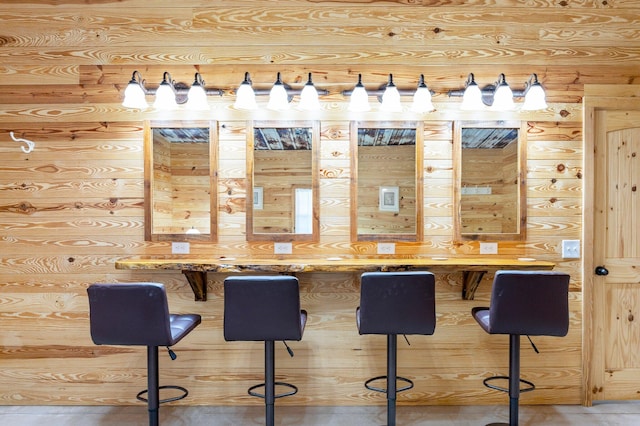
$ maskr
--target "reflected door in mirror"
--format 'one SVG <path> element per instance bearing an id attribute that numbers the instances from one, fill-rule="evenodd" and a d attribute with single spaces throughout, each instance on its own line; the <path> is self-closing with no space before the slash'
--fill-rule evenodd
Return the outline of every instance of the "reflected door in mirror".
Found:
<path id="1" fill-rule="evenodd" d="M 317 231 L 317 203 L 316 174 L 314 146 L 314 134 L 319 126 L 309 123 L 308 127 L 300 123 L 258 123 L 252 129 L 252 163 L 247 170 L 251 170 L 252 198 L 248 218 L 252 222 L 247 233 L 249 240 L 266 240 L 285 241 L 308 240 L 315 238 Z"/>

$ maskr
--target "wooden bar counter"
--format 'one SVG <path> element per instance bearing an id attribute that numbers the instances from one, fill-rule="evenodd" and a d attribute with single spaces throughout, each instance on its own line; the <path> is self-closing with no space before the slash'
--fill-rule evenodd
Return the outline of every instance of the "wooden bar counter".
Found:
<path id="1" fill-rule="evenodd" d="M 345 257 L 307 258 L 286 257 L 260 258 L 208 257 L 181 255 L 142 257 L 124 259 L 116 262 L 116 269 L 171 270 L 181 270 L 187 279 L 195 295 L 196 301 L 207 301 L 207 272 L 224 273 L 269 273 L 292 274 L 314 272 L 351 272 L 360 273 L 370 271 L 401 271 L 424 270 L 436 273 L 444 273 L 463 272 L 462 299 L 473 300 L 477 286 L 485 273 L 500 270 L 550 270 L 555 266 L 553 262 L 535 260 L 531 258 L 502 258 L 494 257 L 482 258 L 460 257 L 453 258 L 435 257 L 417 257 L 413 258 L 383 257 L 349 258 Z"/>

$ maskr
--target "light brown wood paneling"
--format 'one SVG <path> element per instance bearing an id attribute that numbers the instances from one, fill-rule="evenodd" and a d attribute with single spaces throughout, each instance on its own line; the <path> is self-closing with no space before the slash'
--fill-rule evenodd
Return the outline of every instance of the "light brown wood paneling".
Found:
<path id="1" fill-rule="evenodd" d="M 125 0 L 116 2 L 73 0 L 11 1 L 3 2 L 0 61 L 0 243 L 0 404 L 135 404 L 135 394 L 146 386 L 144 348 L 94 346 L 90 340 L 86 286 L 95 281 L 160 281 L 168 286 L 172 311 L 202 313 L 203 324 L 175 348 L 180 357 L 173 363 L 161 356 L 161 381 L 189 387 L 190 396 L 177 404 L 258 404 L 246 394 L 246 387 L 261 380 L 262 348 L 260 344 L 223 342 L 222 335 L 222 274 L 209 276 L 209 301 L 198 304 L 180 272 L 115 271 L 116 260 L 135 255 L 169 255 L 171 242 L 144 242 L 144 120 L 218 120 L 217 242 L 191 242 L 191 254 L 273 257 L 273 242 L 246 242 L 246 130 L 248 120 L 319 120 L 321 128 L 319 152 L 320 239 L 292 244 L 296 256 L 338 256 L 377 255 L 375 242 L 350 242 L 350 123 L 354 120 L 415 120 L 425 125 L 420 173 L 425 192 L 415 202 L 422 207 L 422 242 L 396 242 L 396 254 L 411 256 L 478 256 L 478 241 L 456 242 L 453 233 L 453 122 L 457 120 L 515 120 L 527 122 L 527 240 L 499 242 L 499 257 L 532 257 L 557 263 L 557 270 L 571 273 L 571 329 L 566 339 L 536 338 L 541 356 L 523 348 L 522 375 L 538 384 L 537 391 L 523 395 L 524 404 L 574 404 L 583 401 L 581 361 L 582 283 L 581 259 L 561 259 L 561 240 L 582 238 L 583 154 L 582 103 L 584 84 L 635 86 L 640 84 L 638 22 L 640 6 L 635 0 L 598 1 L 440 0 L 359 1 L 265 0 L 182 1 Z M 310 312 L 308 328 L 292 359 L 279 347 L 277 374 L 300 386 L 300 394 L 277 403 L 320 405 L 383 405 L 383 397 L 363 389 L 363 380 L 382 373 L 385 357 L 384 338 L 358 336 L 353 313 L 358 302 L 358 276 L 351 274 L 301 274 L 303 306 Z M 487 335 L 471 320 L 470 307 L 488 303 L 491 275 L 483 278 L 474 301 L 461 300 L 460 273 L 438 275 L 437 294 L 438 324 L 434 336 L 413 338 L 411 347 L 400 345 L 399 372 L 415 380 L 416 388 L 400 396 L 400 404 L 506 404 L 504 395 L 482 387 L 483 377 L 508 370 L 507 339 Z M 156 88 L 166 70 L 179 82 L 192 83 L 195 71 L 201 72 L 209 87 L 225 89 L 225 95 L 210 99 L 212 111 L 131 111 L 121 106 L 123 92 L 134 70 L 140 70 L 149 88 Z M 458 99 L 446 94 L 461 87 L 470 71 L 481 86 L 493 83 L 502 71 L 513 88 L 521 90 L 532 72 L 537 73 L 547 92 L 548 110 L 532 112 L 460 112 Z M 361 114 L 349 113 L 342 91 L 352 89 L 360 73 L 368 90 L 383 85 L 391 72 L 399 89 L 414 89 L 421 73 L 434 93 L 435 112 L 382 114 L 377 111 Z M 266 97 L 260 96 L 258 112 L 234 110 L 234 91 L 248 71 L 256 88 L 270 88 L 278 71 L 288 85 L 300 89 L 311 71 L 317 87 L 329 90 L 319 113 L 265 111 Z M 36 141 L 36 150 L 26 155 L 8 134 Z"/>

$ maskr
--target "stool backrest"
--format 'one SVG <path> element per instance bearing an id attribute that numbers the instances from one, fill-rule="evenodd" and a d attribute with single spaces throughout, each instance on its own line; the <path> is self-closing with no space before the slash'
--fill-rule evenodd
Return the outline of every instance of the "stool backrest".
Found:
<path id="1" fill-rule="evenodd" d="M 495 273 L 489 310 L 490 314 L 489 326 L 492 333 L 503 334 L 566 336 L 569 324 L 568 293 L 570 276 L 565 273 L 549 271 L 499 271 Z"/>
<path id="2" fill-rule="evenodd" d="M 435 276 L 429 272 L 415 271 L 417 272 L 369 272 L 361 274 L 361 289 L 359 315 L 360 320 L 359 329 L 360 334 L 418 334 L 429 335 L 434 333 L 436 321 L 435 308 Z"/>
<path id="3" fill-rule="evenodd" d="M 91 337 L 95 344 L 158 346 L 169 345 L 172 340 L 170 328 L 170 318 L 165 288 L 161 283 L 154 283 L 142 282 L 140 283 L 98 283 L 90 285 L 87 290 L 89 299 Z"/>
<path id="4" fill-rule="evenodd" d="M 225 279 L 224 284 L 224 338 L 228 341 L 238 340 L 245 341 L 302 340 L 303 328 L 301 317 L 299 286 L 298 279 L 292 276 L 232 276 Z"/>

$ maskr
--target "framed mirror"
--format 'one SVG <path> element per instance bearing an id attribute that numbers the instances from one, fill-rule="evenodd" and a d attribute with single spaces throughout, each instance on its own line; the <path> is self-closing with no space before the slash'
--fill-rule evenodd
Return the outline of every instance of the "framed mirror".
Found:
<path id="1" fill-rule="evenodd" d="M 216 240 L 217 207 L 216 177 L 217 153 L 217 122 L 172 121 L 166 122 L 152 122 L 146 121 L 144 130 L 145 150 L 145 241 L 165 241 Z"/>
<path id="2" fill-rule="evenodd" d="M 518 121 L 488 121 L 484 122 L 456 122 L 454 130 L 454 162 L 455 166 L 454 207 L 455 216 L 454 221 L 455 235 L 458 240 L 521 240 L 525 239 L 526 223 L 526 188 L 525 184 L 526 162 L 526 123 Z"/>
<path id="3" fill-rule="evenodd" d="M 423 123 L 410 121 L 390 122 L 351 122 L 350 134 L 351 146 L 351 241 L 421 241 L 423 236 L 423 179 L 422 175 L 423 157 Z"/>
<path id="4" fill-rule="evenodd" d="M 248 183 L 246 232 L 248 241 L 278 241 L 282 242 L 305 241 L 317 241 L 319 236 L 318 150 L 320 134 L 320 124 L 316 121 L 267 121 L 263 122 L 250 122 L 247 129 L 247 177 Z"/>

